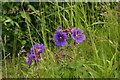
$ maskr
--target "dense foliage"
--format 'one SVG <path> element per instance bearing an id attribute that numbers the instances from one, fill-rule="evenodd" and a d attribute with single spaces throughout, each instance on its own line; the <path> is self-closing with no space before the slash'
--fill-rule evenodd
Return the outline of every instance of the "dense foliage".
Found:
<path id="1" fill-rule="evenodd" d="M 120 43 L 119 36 L 119 32 L 120 28 L 118 24 L 119 24 L 119 18 L 118 16 L 120 13 L 119 3 L 111 2 L 102 3 L 98 2 L 87 2 L 89 3 L 81 2 L 22 2 L 24 3 L 16 2 L 3 2 L 2 5 L 2 43 L 3 51 L 2 49 L 3 61 L 3 77 L 10 78 L 24 78 L 22 77 L 29 78 L 31 77 L 36 78 L 118 78 L 118 74 L 120 73 L 119 67 L 119 60 L 118 62 L 119 57 L 119 53 L 120 47 L 118 43 Z M 61 47 L 55 45 L 55 41 L 52 40 L 53 36 L 60 25 L 63 29 L 67 29 L 70 30 L 75 27 L 79 28 L 84 31 L 84 33 L 86 36 L 86 40 L 85 40 L 81 43 L 75 43 L 75 41 L 71 39 L 73 38 L 68 38 L 65 46 Z M 30 49 L 35 43 L 44 44 L 45 48 L 45 53 L 41 54 L 41 58 L 38 63 L 35 63 L 30 66 L 27 65 L 25 61 L 26 57 L 25 57 L 27 53 L 29 53 Z M 60 56 L 64 54 L 66 56 Z"/>

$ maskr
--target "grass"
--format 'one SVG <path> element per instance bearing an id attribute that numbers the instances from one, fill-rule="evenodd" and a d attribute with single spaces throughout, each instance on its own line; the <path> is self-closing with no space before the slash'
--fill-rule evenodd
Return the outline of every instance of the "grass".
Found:
<path id="1" fill-rule="evenodd" d="M 3 3 L 3 7 L 2 11 L 3 15 L 2 20 L 3 29 L 2 40 L 3 53 L 2 66 L 2 77 L 5 78 L 119 78 L 119 72 L 120 74 L 119 67 L 119 42 L 120 44 L 119 37 L 119 29 L 120 31 L 118 14 L 120 13 L 118 9 L 119 9 L 119 3 L 110 2 L 102 3 L 94 2 L 90 3 L 74 2 L 76 3 L 70 2 L 72 3 L 68 2 L 61 3 L 57 2 L 53 3 L 46 3 L 42 2 L 36 3 L 16 3 L 9 2 L 11 3 Z M 54 35 L 56 31 L 59 26 L 63 26 L 63 29 L 69 29 L 75 27 L 84 30 L 84 34 L 86 35 L 87 39 L 83 41 L 83 43 L 78 44 L 71 38 L 70 38 L 66 41 L 68 42 L 64 47 L 60 47 L 56 46 L 54 41 L 52 41 L 53 33 Z M 45 53 L 40 55 L 47 58 L 45 61 L 42 57 L 37 64 L 33 64 L 29 67 L 25 62 L 25 56 L 27 52 L 28 54 L 30 47 L 36 43 L 40 43 L 38 44 L 44 43 L 45 47 Z M 56 57 L 54 53 L 62 54 L 66 54 L 69 56 L 61 57 L 57 60 Z M 16 9 L 14 11 L 10 11 L 11 7 L 12 8 Z M 27 51 L 25 53 L 19 52 L 22 51 L 25 50 Z M 41 11 L 37 13 L 31 13 L 36 11 Z M 30 11 L 27 9 L 31 7 Z M 24 48 L 20 48 L 23 47 L 24 45 Z"/>

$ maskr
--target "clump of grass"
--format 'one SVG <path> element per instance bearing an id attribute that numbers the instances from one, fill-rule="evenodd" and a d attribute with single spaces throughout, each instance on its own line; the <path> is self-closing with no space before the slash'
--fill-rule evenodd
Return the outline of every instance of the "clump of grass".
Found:
<path id="1" fill-rule="evenodd" d="M 2 77 L 5 78 L 118 78 L 119 70 L 118 64 L 119 62 L 119 56 L 118 58 L 119 52 L 119 21 L 118 23 L 119 17 L 118 19 L 119 10 L 115 9 L 119 6 L 115 4 L 119 4 L 117 3 L 112 2 L 100 3 L 94 2 L 89 3 L 75 2 L 76 3 L 71 2 L 67 2 L 61 3 L 57 2 L 53 3 L 35 2 L 31 3 L 27 2 L 21 3 L 8 2 L 10 3 L 5 2 L 1 5 L 3 6 L 2 13 L 2 23 L 3 27 L 2 42 L 3 56 L 2 63 L 3 61 L 2 68 Z M 75 41 L 68 37 L 67 41 L 68 43 L 63 47 L 57 47 L 52 39 L 53 35 L 60 25 L 61 26 L 62 26 L 64 30 L 65 29 L 70 29 L 74 27 L 79 28 L 84 31 L 85 36 L 86 34 L 86 40 L 81 43 L 75 43 Z M 37 66 L 34 62 L 30 67 L 26 64 L 24 56 L 29 52 L 30 47 L 36 43 L 40 43 L 38 44 L 44 43 L 45 47 L 45 52 L 41 55 L 42 59 L 41 59 L 37 62 Z M 43 58 L 46 57 L 46 59 Z M 62 56 L 65 55 L 67 56 Z"/>

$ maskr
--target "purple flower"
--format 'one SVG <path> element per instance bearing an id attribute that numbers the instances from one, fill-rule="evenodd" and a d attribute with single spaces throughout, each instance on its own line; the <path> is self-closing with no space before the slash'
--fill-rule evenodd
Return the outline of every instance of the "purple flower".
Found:
<path id="1" fill-rule="evenodd" d="M 30 65 L 32 64 L 32 60 L 36 58 L 35 57 L 34 54 L 28 54 L 27 52 L 27 55 L 28 59 L 25 59 L 27 64 Z"/>
<path id="2" fill-rule="evenodd" d="M 74 28 L 70 31 L 72 32 L 71 37 L 75 40 L 76 40 L 77 43 L 82 43 L 82 40 L 86 40 L 86 37 L 83 33 L 82 35 L 83 31 L 84 30 L 80 30 L 78 27 L 78 29 Z"/>
<path id="3" fill-rule="evenodd" d="M 30 53 L 35 53 L 36 55 L 40 54 L 44 52 L 44 45 L 42 44 L 40 45 L 37 43 L 32 46 L 34 47 L 30 49 Z"/>
<path id="4" fill-rule="evenodd" d="M 57 30 L 55 35 L 54 33 L 53 39 L 51 39 L 56 41 L 56 45 L 59 46 L 63 46 L 67 43 L 66 40 L 68 37 L 66 34 L 67 33 L 62 32 L 58 30 Z"/>
<path id="5" fill-rule="evenodd" d="M 60 26 L 59 25 L 58 30 L 62 29 L 62 26 Z"/>
<path id="6" fill-rule="evenodd" d="M 35 54 L 35 60 L 39 60 L 41 58 L 40 55 L 41 54 Z"/>

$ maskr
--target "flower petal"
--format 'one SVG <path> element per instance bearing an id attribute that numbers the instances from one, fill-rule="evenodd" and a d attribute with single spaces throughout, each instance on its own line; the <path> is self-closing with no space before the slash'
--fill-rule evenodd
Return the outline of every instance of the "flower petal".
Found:
<path id="1" fill-rule="evenodd" d="M 66 35 L 67 34 L 63 32 L 62 35 L 63 39 L 67 39 L 69 37 Z"/>
<path id="2" fill-rule="evenodd" d="M 28 59 L 30 56 L 30 54 L 28 52 L 27 55 Z"/>
<path id="3" fill-rule="evenodd" d="M 67 43 L 66 40 L 58 40 L 57 42 L 56 40 L 56 45 L 59 46 L 63 46 Z"/>
<path id="4" fill-rule="evenodd" d="M 58 30 L 62 29 L 62 26 L 60 26 L 59 25 Z"/>
<path id="5" fill-rule="evenodd" d="M 24 59 L 26 60 L 26 64 L 31 65 L 32 63 L 33 62 L 29 59 Z"/>
<path id="6" fill-rule="evenodd" d="M 82 40 L 76 40 L 76 43 L 82 43 Z"/>
<path id="7" fill-rule="evenodd" d="M 76 30 L 76 28 L 74 28 L 71 30 L 72 34 L 75 34 Z"/>
<path id="8" fill-rule="evenodd" d="M 34 53 L 33 48 L 30 48 L 30 53 Z"/>
<path id="9" fill-rule="evenodd" d="M 34 54 L 31 54 L 30 58 L 32 59 L 36 59 L 35 58 Z"/>
<path id="10" fill-rule="evenodd" d="M 34 49 L 38 49 L 39 44 L 37 43 L 33 45 Z"/>
<path id="11" fill-rule="evenodd" d="M 79 40 L 83 40 L 81 34 L 80 36 L 78 36 L 74 39 Z"/>
<path id="12" fill-rule="evenodd" d="M 72 32 L 71 36 L 75 41 L 76 39 L 75 40 L 76 34 L 76 28 L 74 28 L 70 31 Z"/>
<path id="13" fill-rule="evenodd" d="M 61 31 L 57 30 L 56 33 L 58 35 L 59 35 Z"/>
<path id="14" fill-rule="evenodd" d="M 34 54 L 28 54 L 27 52 L 27 57 L 31 59 L 34 59 L 35 58 Z"/>
<path id="15" fill-rule="evenodd" d="M 81 35 L 84 31 L 78 28 L 77 33 L 79 35 Z"/>
<path id="16" fill-rule="evenodd" d="M 82 40 L 86 40 L 86 35 L 82 34 L 81 37 L 82 35 Z"/>
<path id="17" fill-rule="evenodd" d="M 42 44 L 40 45 L 39 46 L 41 50 L 38 52 L 39 54 L 44 53 L 44 45 Z"/>
<path id="18" fill-rule="evenodd" d="M 26 63 L 30 62 L 29 61 L 29 59 L 25 59 Z"/>
<path id="19" fill-rule="evenodd" d="M 54 34 L 53 38 L 51 39 L 54 40 L 58 40 L 58 38 L 57 34 Z"/>

